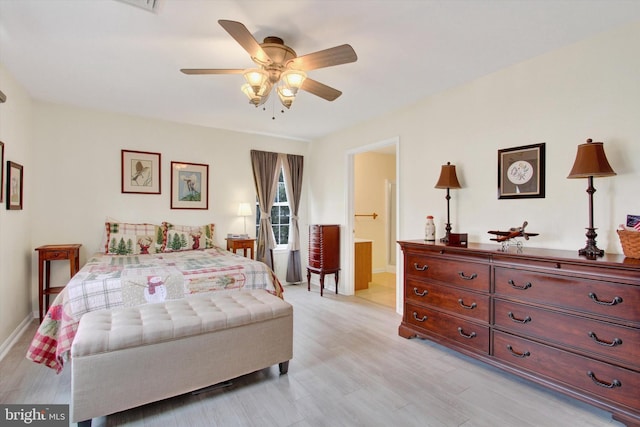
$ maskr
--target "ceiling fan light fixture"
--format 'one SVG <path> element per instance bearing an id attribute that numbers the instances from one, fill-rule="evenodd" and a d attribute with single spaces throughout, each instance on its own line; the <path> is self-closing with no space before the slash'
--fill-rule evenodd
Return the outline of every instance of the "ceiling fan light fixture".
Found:
<path id="1" fill-rule="evenodd" d="M 268 83 L 269 79 L 269 74 L 265 70 L 261 69 L 248 69 L 243 72 L 243 76 L 248 84 L 251 86 L 255 94 L 258 95 L 261 89 Z"/>
<path id="2" fill-rule="evenodd" d="M 283 105 L 288 109 L 290 108 L 292 104 L 295 99 L 295 95 L 291 89 L 283 85 L 279 85 L 277 88 L 277 92 L 280 100 Z"/>
<path id="3" fill-rule="evenodd" d="M 248 98 L 251 104 L 255 105 L 256 107 L 260 104 L 261 97 L 255 94 L 253 89 L 251 85 L 247 83 L 246 82 L 243 86 L 242 84 L 241 90 Z"/>
<path id="4" fill-rule="evenodd" d="M 294 97 L 302 86 L 307 76 L 306 72 L 299 70 L 286 70 L 281 75 L 281 79 L 285 85 L 293 93 Z"/>

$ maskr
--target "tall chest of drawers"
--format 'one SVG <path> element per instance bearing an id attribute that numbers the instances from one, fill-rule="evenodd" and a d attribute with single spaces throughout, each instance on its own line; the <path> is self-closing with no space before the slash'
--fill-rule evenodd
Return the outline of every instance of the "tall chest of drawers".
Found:
<path id="1" fill-rule="evenodd" d="M 596 260 L 588 260 L 578 256 L 577 252 L 526 248 L 520 254 L 513 248 L 507 252 L 498 251 L 496 245 L 470 244 L 468 248 L 457 248 L 420 241 L 400 241 L 404 256 L 404 314 L 398 333 L 405 338 L 418 337 L 432 340 L 458 351 L 555 390 L 612 412 L 614 418 L 630 426 L 640 426 L 640 261 L 609 254 Z"/>
<path id="2" fill-rule="evenodd" d="M 320 278 L 320 288 L 321 296 L 323 295 L 325 274 L 335 274 L 335 292 L 338 293 L 338 287 L 340 264 L 340 225 L 313 224 L 309 226 L 309 256 L 307 270 L 308 291 L 310 289 L 311 273 L 319 274 Z"/>

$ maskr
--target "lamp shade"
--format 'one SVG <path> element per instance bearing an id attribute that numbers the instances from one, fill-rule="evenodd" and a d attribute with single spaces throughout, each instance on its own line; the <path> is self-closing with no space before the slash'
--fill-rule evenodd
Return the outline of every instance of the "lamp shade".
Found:
<path id="1" fill-rule="evenodd" d="M 286 86 L 292 93 L 295 96 L 297 92 L 302 86 L 307 76 L 305 72 L 298 70 L 288 70 L 281 73 L 281 78 Z"/>
<path id="2" fill-rule="evenodd" d="M 251 207 L 249 203 L 240 203 L 239 205 L 238 212 L 238 216 L 251 216 L 252 214 Z"/>
<path id="3" fill-rule="evenodd" d="M 295 98 L 295 95 L 288 87 L 280 85 L 277 88 L 277 93 L 279 97 L 281 102 L 285 107 L 289 109 L 293 102 Z"/>
<path id="4" fill-rule="evenodd" d="M 572 169 L 567 178 L 576 178 L 603 177 L 616 175 L 609 163 L 605 154 L 602 142 L 592 142 L 592 139 L 587 139 L 587 142 L 579 145 L 575 161 Z"/>
<path id="5" fill-rule="evenodd" d="M 260 89 L 264 87 L 269 80 L 269 74 L 265 70 L 261 69 L 248 69 L 244 71 L 243 75 L 246 81 L 253 89 L 255 94 L 259 95 Z"/>
<path id="6" fill-rule="evenodd" d="M 442 165 L 441 170 L 440 176 L 436 185 L 435 184 L 435 188 L 443 189 L 446 188 L 455 188 L 453 189 L 462 188 L 458 181 L 455 168 L 455 165 L 451 165 L 448 161 L 446 165 Z"/>

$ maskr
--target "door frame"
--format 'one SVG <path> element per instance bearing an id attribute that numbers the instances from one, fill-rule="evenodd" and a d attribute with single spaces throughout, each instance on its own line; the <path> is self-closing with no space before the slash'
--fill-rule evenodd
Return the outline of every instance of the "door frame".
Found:
<path id="1" fill-rule="evenodd" d="M 396 172 L 395 176 L 396 190 L 396 204 L 395 208 L 396 214 L 396 236 L 400 236 L 400 220 L 399 209 L 401 197 L 400 160 L 400 138 L 398 136 L 390 138 L 349 150 L 346 153 L 347 188 L 346 195 L 346 208 L 344 250 L 347 267 L 344 272 L 346 277 L 351 277 L 355 270 L 354 231 L 354 203 L 355 191 L 354 187 L 355 183 L 354 173 L 355 163 L 355 155 L 367 152 L 380 150 L 382 148 L 394 146 L 395 150 Z M 396 312 L 401 314 L 403 301 L 402 288 L 400 285 L 401 277 L 401 267 L 398 262 L 401 258 L 400 246 L 396 246 Z M 344 291 L 346 295 L 355 295 L 355 285 L 353 280 L 344 280 Z"/>

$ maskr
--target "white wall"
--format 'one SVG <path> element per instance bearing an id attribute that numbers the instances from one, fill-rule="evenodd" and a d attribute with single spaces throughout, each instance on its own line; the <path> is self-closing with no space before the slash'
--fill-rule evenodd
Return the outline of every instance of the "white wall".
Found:
<path id="1" fill-rule="evenodd" d="M 445 191 L 434 188 L 442 165 L 449 161 L 456 165 L 462 189 L 452 190 L 451 217 L 454 232 L 466 232 L 473 242 L 489 242 L 488 230 L 502 229 L 529 221 L 528 231 L 541 233 L 525 244 L 532 246 L 576 250 L 585 246 L 585 228 L 588 224 L 587 180 L 566 180 L 575 158 L 577 146 L 589 138 L 604 142 L 608 158 L 618 176 L 595 179 L 594 218 L 598 233 L 598 246 L 612 253 L 622 253 L 615 230 L 628 214 L 640 213 L 638 186 L 640 182 L 640 54 L 640 24 L 635 24 L 524 62 L 431 97 L 409 108 L 332 135 L 312 144 L 310 156 L 314 161 L 309 177 L 310 220 L 315 223 L 346 223 L 346 161 L 336 161 L 355 148 L 399 136 L 399 168 L 400 239 L 422 239 L 425 214 L 434 214 L 440 235 L 446 221 Z M 546 198 L 539 199 L 497 200 L 497 150 L 542 142 L 546 142 Z M 347 260 L 343 255 L 342 264 L 347 266 Z"/>
<path id="2" fill-rule="evenodd" d="M 237 216 L 238 203 L 255 201 L 255 192 L 250 160 L 250 150 L 255 149 L 306 155 L 309 143 L 180 124 L 110 113 L 101 112 L 36 102 L 34 113 L 34 137 L 33 164 L 37 172 L 37 184 L 33 196 L 33 208 L 40 213 L 33 225 L 33 245 L 57 243 L 82 243 L 81 262 L 98 250 L 103 238 L 103 225 L 107 216 L 125 222 L 145 222 L 158 223 L 165 221 L 188 225 L 216 223 L 215 243 L 224 248 L 226 233 L 243 233 L 243 218 Z M 202 163 L 209 165 L 209 210 L 170 210 L 170 161 Z M 161 153 L 161 195 L 121 194 L 121 149 L 135 150 Z M 254 227 L 246 227 L 249 234 L 254 235 Z M 33 275 L 38 273 L 34 263 Z"/>
<path id="3" fill-rule="evenodd" d="M 31 148 L 30 144 L 31 138 L 32 103 L 26 92 L 0 64 L 0 89 L 7 97 L 6 103 L 0 104 L 0 139 L 4 144 L 4 161 L 1 169 L 5 180 L 1 190 L 4 195 L 0 213 L 0 358 L 7 349 L 7 343 L 15 337 L 15 332 L 26 320 L 31 313 L 31 295 L 30 268 L 33 249 L 31 242 L 31 217 L 34 211 L 32 192 L 34 180 L 34 171 L 30 158 Z M 6 210 L 6 163 L 7 159 L 23 166 L 24 189 L 23 210 Z"/>

